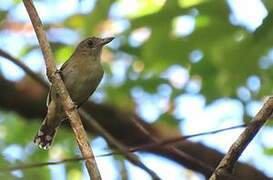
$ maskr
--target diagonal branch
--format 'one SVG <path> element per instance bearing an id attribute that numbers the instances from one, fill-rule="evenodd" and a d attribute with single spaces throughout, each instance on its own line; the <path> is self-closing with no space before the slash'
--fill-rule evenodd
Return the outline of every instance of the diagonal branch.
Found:
<path id="1" fill-rule="evenodd" d="M 64 111 L 70 121 L 71 126 L 74 132 L 75 136 L 83 157 L 94 157 L 92 150 L 89 144 L 87 136 L 82 124 L 80 117 L 67 91 L 59 73 L 58 72 L 55 64 L 54 57 L 51 50 L 44 31 L 42 23 L 34 6 L 32 0 L 23 0 L 26 9 L 29 15 L 41 48 L 43 53 L 44 58 L 47 69 L 47 75 L 50 81 L 53 85 L 60 97 L 63 108 Z M 90 178 L 96 180 L 101 178 L 99 171 L 96 164 L 95 158 L 90 158 L 86 160 L 86 165 Z"/>
<path id="2" fill-rule="evenodd" d="M 93 118 L 87 113 L 84 110 L 80 109 L 79 112 L 82 117 L 87 120 L 87 123 L 94 128 L 94 130 L 98 132 L 106 139 L 108 143 L 117 149 L 119 153 L 123 154 L 129 161 L 142 169 L 148 173 L 152 178 L 153 179 L 160 179 L 158 175 L 152 170 L 145 165 L 145 164 L 141 162 L 137 155 L 131 153 L 129 149 L 119 141 L 115 138 L 109 133 Z"/>
<path id="3" fill-rule="evenodd" d="M 34 72 L 27 66 L 23 63 L 8 53 L 4 51 L 1 48 L 0 51 L 0 56 L 10 60 L 12 62 L 24 70 L 26 74 L 27 74 L 32 78 L 41 84 L 44 88 L 48 88 L 48 83 L 40 76 Z"/>
<path id="4" fill-rule="evenodd" d="M 147 137 L 151 137 L 151 138 L 153 141 L 153 143 L 151 144 L 141 146 L 133 148 L 130 148 L 131 151 L 135 151 L 147 148 L 151 148 L 163 146 L 167 148 L 167 149 L 176 153 L 183 158 L 187 159 L 190 162 L 197 164 L 208 171 L 209 171 L 213 172 L 214 168 L 208 165 L 202 161 L 198 159 L 197 159 L 181 150 L 177 148 L 176 148 L 175 144 L 187 139 L 189 137 L 196 137 L 194 136 L 182 136 L 179 138 L 173 138 L 163 141 L 162 141 L 153 135 L 143 126 L 136 120 L 133 118 L 132 117 L 132 121 Z M 197 136 L 199 135 L 198 133 Z"/>
<path id="5" fill-rule="evenodd" d="M 243 125 L 238 125 L 220 129 L 216 130 L 208 131 L 194 134 L 182 136 L 179 136 L 171 138 L 164 140 L 159 140 L 158 138 L 154 137 L 152 137 L 154 142 L 149 144 L 141 145 L 136 147 L 130 148 L 130 151 L 135 151 L 146 150 L 155 148 L 160 147 L 167 146 L 170 148 L 173 146 L 177 145 L 182 142 L 188 139 L 200 136 L 216 134 L 222 132 L 230 130 L 232 130 L 245 127 L 247 125 L 245 124 L 241 124 Z M 144 127 L 141 127 L 141 131 L 143 132 L 144 131 Z M 145 128 L 146 133 L 145 134 L 149 133 Z M 141 126 L 139 123 L 138 126 Z M 175 148 L 177 148 L 176 146 Z"/>
<path id="6" fill-rule="evenodd" d="M 273 97 L 269 97 L 267 101 L 265 102 L 263 106 L 254 118 L 252 122 L 248 124 L 246 128 L 236 141 L 233 143 L 228 152 L 221 161 L 210 178 L 210 180 L 216 180 L 226 178 L 224 174 L 230 173 L 233 169 L 236 162 L 239 158 L 245 149 L 258 132 L 266 121 L 268 119 L 269 119 L 272 114 L 273 110 Z"/>

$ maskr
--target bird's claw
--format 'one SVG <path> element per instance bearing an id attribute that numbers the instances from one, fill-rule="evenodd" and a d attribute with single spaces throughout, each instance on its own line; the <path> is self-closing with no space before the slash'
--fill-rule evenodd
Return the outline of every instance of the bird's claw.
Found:
<path id="1" fill-rule="evenodd" d="M 59 70 L 58 68 L 55 72 L 56 74 L 60 74 L 61 72 L 60 68 Z"/>

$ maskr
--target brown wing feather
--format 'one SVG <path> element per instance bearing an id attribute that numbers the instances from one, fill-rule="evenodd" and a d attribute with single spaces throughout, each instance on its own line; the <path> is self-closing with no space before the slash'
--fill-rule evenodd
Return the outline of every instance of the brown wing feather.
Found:
<path id="1" fill-rule="evenodd" d="M 48 106 L 51 101 L 51 95 L 52 89 L 52 85 L 51 85 L 48 93 L 46 101 L 46 105 Z M 66 67 L 68 63 L 67 62 L 69 61 L 67 61 L 61 66 L 60 71 L 60 73 L 59 71 L 62 80 L 64 81 L 64 80 L 63 76 L 62 71 L 65 67 L 65 65 Z"/>
<path id="2" fill-rule="evenodd" d="M 70 59 L 70 58 L 61 66 L 60 71 L 61 71 L 66 67 Z"/>

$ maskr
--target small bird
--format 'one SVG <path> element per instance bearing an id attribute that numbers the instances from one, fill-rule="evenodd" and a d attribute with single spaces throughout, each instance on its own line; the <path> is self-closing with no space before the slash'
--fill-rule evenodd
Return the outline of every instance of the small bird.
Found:
<path id="1" fill-rule="evenodd" d="M 114 39 L 113 37 L 105 38 L 90 37 L 80 42 L 76 49 L 69 59 L 63 64 L 59 71 L 62 78 L 72 100 L 78 108 L 92 95 L 95 90 L 99 84 L 103 76 L 104 72 L 100 62 L 101 53 L 103 46 L 110 42 Z M 34 139 L 34 143 L 36 144 L 41 148 L 46 150 L 50 147 L 52 143 L 58 127 L 59 127 L 62 121 L 66 119 L 66 117 L 62 107 L 60 99 L 54 88 L 51 86 L 48 94 L 47 101 L 47 108 L 48 106 L 47 114 L 41 126 Z"/>

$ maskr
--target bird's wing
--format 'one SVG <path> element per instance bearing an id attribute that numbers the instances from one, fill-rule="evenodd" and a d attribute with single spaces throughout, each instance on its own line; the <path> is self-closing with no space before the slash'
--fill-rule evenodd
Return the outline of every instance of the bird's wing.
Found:
<path id="1" fill-rule="evenodd" d="M 53 85 L 51 85 L 48 93 L 46 101 L 46 105 L 48 106 L 51 101 L 52 86 Z M 64 82 L 63 73 L 62 72 L 65 67 L 65 65 L 66 67 L 68 63 L 67 62 L 69 61 L 66 61 L 61 67 L 59 73 L 61 77 L 61 78 Z"/>
<path id="2" fill-rule="evenodd" d="M 61 66 L 60 71 L 64 71 L 62 70 L 67 66 L 70 59 L 69 59 Z"/>

